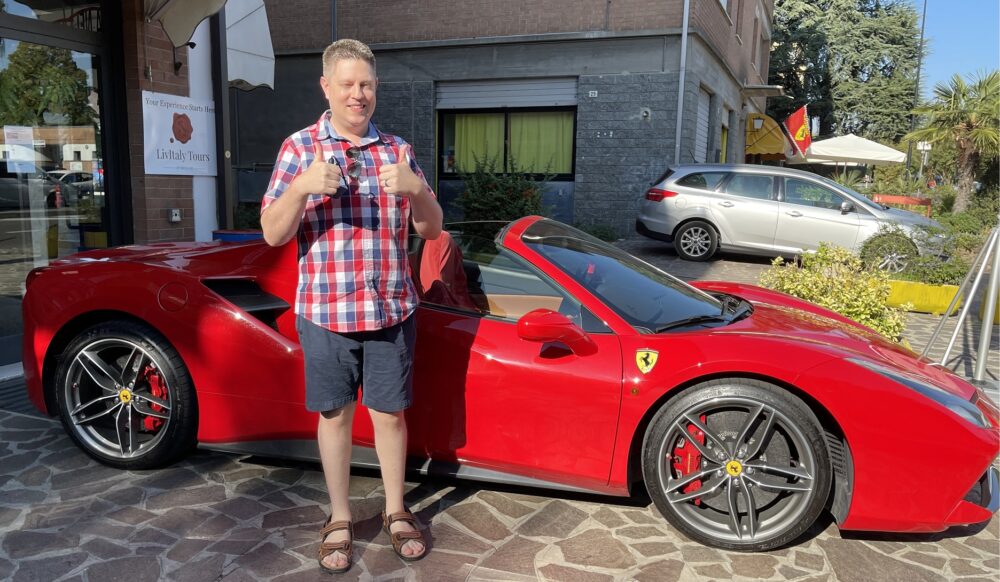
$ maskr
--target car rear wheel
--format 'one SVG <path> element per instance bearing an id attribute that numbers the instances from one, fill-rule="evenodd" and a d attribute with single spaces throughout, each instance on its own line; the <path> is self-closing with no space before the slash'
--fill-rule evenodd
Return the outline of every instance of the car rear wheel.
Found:
<path id="1" fill-rule="evenodd" d="M 657 508 L 672 525 L 693 540 L 719 548 L 738 551 L 766 551 L 795 541 L 817 520 L 828 499 L 832 473 L 822 431 L 814 414 L 802 401 L 782 389 L 764 382 L 744 379 L 713 380 L 691 388 L 656 412 L 643 441 L 642 466 L 646 487 Z"/>
<path id="2" fill-rule="evenodd" d="M 180 356 L 161 334 L 145 325 L 123 321 L 112 321 L 89 327 L 71 341 L 59 359 L 55 375 L 55 395 L 62 422 L 72 439 L 87 453 L 104 464 L 127 469 L 148 469 L 168 464 L 187 452 L 195 443 L 197 427 L 197 404 L 190 376 Z"/>
<path id="3" fill-rule="evenodd" d="M 683 224 L 674 235 L 674 246 L 679 256 L 684 259 L 692 261 L 706 261 L 714 255 L 718 246 L 718 236 L 714 228 L 706 222 L 700 221 L 694 221 Z"/>

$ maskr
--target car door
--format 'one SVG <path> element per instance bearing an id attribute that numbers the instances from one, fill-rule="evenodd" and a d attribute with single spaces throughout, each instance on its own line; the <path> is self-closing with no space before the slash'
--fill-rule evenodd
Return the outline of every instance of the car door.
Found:
<path id="1" fill-rule="evenodd" d="M 856 246 L 860 224 L 859 216 L 852 201 L 830 188 L 817 182 L 800 178 L 785 177 L 775 242 L 778 250 L 796 253 L 808 250 L 817 250 L 821 242 L 825 242 L 852 249 Z M 842 208 L 843 202 L 851 202 L 852 209 L 845 212 Z"/>
<path id="2" fill-rule="evenodd" d="M 737 172 L 722 186 L 721 190 L 711 206 L 711 210 L 722 235 L 723 244 L 751 249 L 768 250 L 773 246 L 777 221 L 778 205 L 776 198 L 776 180 L 774 176 L 754 173 L 741 173 Z"/>
<path id="3" fill-rule="evenodd" d="M 417 343 L 414 375 L 415 403 L 407 413 L 410 454 L 429 457 L 432 463 L 461 464 L 464 470 L 506 473 L 513 482 L 526 482 L 525 478 L 566 483 L 585 488 L 607 484 L 621 395 L 622 367 L 619 339 L 571 297 L 525 261 L 485 237 L 455 235 L 452 249 L 436 253 L 441 258 L 439 271 L 422 264 L 413 269 L 423 299 L 417 314 Z M 597 350 L 592 354 L 578 355 L 562 344 L 529 342 L 518 337 L 517 320 L 526 313 L 542 307 L 570 315 L 591 335 Z M 421 261 L 435 254 L 425 247 L 447 243 L 426 241 Z"/>

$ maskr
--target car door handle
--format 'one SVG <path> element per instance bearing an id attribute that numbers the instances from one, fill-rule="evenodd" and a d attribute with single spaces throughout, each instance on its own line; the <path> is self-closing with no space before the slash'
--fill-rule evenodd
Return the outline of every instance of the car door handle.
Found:
<path id="1" fill-rule="evenodd" d="M 788 211 L 785 213 L 789 216 L 794 217 L 799 217 L 803 216 L 801 212 L 797 211 Z"/>
<path id="2" fill-rule="evenodd" d="M 723 207 L 733 207 L 734 205 L 735 204 L 729 201 L 721 201 L 723 202 L 719 202 L 719 205 Z"/>

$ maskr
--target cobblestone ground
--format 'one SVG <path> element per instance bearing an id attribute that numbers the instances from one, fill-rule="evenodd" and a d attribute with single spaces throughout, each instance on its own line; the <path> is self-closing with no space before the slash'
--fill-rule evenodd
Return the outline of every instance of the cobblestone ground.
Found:
<path id="1" fill-rule="evenodd" d="M 72 445 L 58 421 L 0 411 L 0 578 L 16 581 L 151 581 L 332 580 L 319 572 L 314 559 L 325 496 L 321 472 L 313 465 L 276 466 L 224 454 L 198 453 L 169 469 L 149 472 L 123 472 L 100 466 Z M 915 582 L 955 580 L 993 582 L 1000 572 L 1000 520 L 974 528 L 956 528 L 937 535 L 842 534 L 826 521 L 794 547 L 761 554 L 739 554 L 711 549 L 689 541 L 667 525 L 645 498 L 622 499 L 570 495 L 440 480 L 408 483 L 407 501 L 423 524 L 429 524 L 431 555 L 410 565 L 396 558 L 377 518 L 384 505 L 379 480 L 369 473 L 357 473 L 352 480 L 351 498 L 357 524 L 356 564 L 343 580 L 649 581 L 732 580 L 870 582 L 874 580 Z"/>
<path id="2" fill-rule="evenodd" d="M 196 453 L 169 469 L 147 472 L 116 471 L 95 463 L 71 443 L 58 421 L 0 411 L 0 580 L 98 582 L 121 580 L 248 581 L 336 580 L 319 572 L 314 558 L 324 514 L 325 489 L 318 465 L 276 464 L 272 461 L 206 452 Z M 429 530 L 431 554 L 420 562 L 406 564 L 395 556 L 377 518 L 384 504 L 380 482 L 373 473 L 358 471 L 352 479 L 351 497 L 357 529 L 355 565 L 343 580 L 641 581 L 658 582 L 724 580 L 751 581 L 854 582 L 995 581 L 1000 579 L 1000 521 L 928 535 L 842 533 L 827 519 L 794 546 L 762 554 L 739 554 L 707 548 L 690 541 L 666 524 L 643 494 L 627 499 L 577 495 L 437 479 L 408 483 L 407 502 Z M 709 263 L 684 263 L 658 243 L 630 240 L 618 243 L 683 278 L 724 279 L 752 282 L 767 265 L 767 260 L 726 257 Z M 906 338 L 920 350 L 939 318 L 913 315 Z M 959 373 L 966 373 L 969 343 L 960 339 L 955 356 Z"/>

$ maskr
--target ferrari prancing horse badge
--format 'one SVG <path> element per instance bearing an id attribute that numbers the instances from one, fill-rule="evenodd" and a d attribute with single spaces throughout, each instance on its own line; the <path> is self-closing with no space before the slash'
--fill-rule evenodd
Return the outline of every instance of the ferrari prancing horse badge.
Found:
<path id="1" fill-rule="evenodd" d="M 646 349 L 636 350 L 636 358 L 635 358 L 637 366 L 642 373 L 645 374 L 649 373 L 655 366 L 658 358 L 658 351 Z"/>

